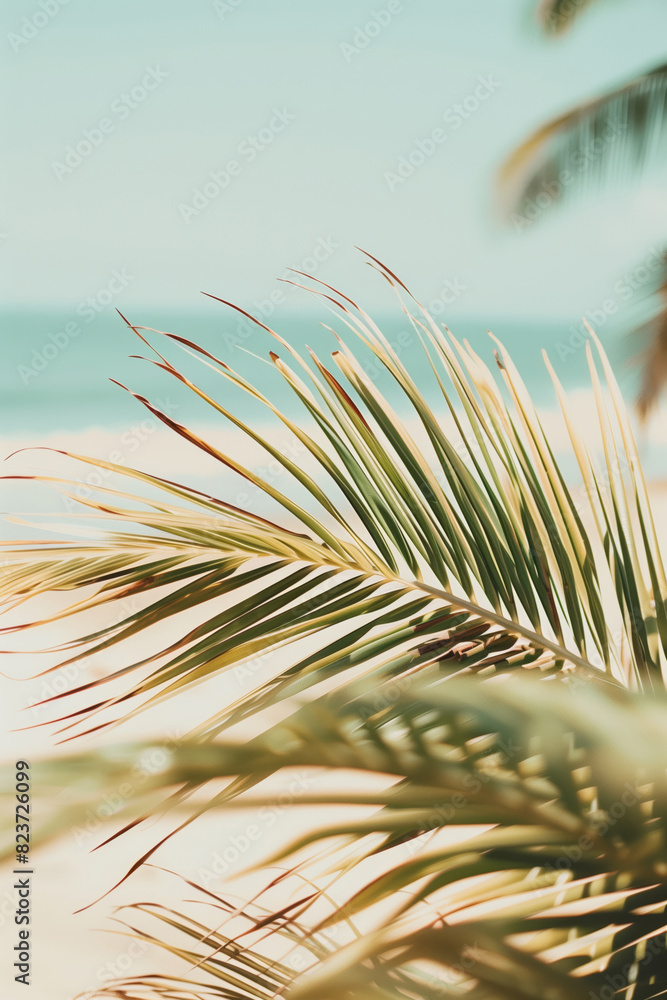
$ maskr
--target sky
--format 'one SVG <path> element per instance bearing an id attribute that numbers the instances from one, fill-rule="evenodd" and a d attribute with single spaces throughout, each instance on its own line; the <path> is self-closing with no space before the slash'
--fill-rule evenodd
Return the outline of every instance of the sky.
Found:
<path id="1" fill-rule="evenodd" d="M 504 156 L 540 122 L 573 104 L 664 60 L 667 8 L 661 0 L 619 0 L 595 5 L 565 39 L 554 41 L 538 36 L 532 0 L 290 0 L 114 0 L 4 0 L 0 35 L 5 91 L 1 172 L 4 190 L 0 245 L 5 302 L 14 307 L 45 308 L 122 295 L 123 303 L 197 309 L 201 289 L 248 306 L 269 301 L 287 267 L 301 267 L 374 303 L 386 294 L 354 248 L 360 246 L 385 261 L 425 302 L 440 297 L 455 314 L 494 317 L 574 317 L 598 306 L 617 278 L 637 265 L 667 230 L 667 190 L 649 177 L 631 189 L 551 212 L 518 232 L 500 221 L 493 180 Z M 455 109 L 466 102 L 476 108 L 464 117 Z"/>

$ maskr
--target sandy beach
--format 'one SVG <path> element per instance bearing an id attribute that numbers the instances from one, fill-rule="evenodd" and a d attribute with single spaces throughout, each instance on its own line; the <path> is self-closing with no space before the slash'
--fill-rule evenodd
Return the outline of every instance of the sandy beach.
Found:
<path id="1" fill-rule="evenodd" d="M 180 898 L 172 875 L 145 866 L 101 904 L 75 913 L 109 890 L 141 852 L 174 826 L 174 818 L 150 822 L 146 827 L 91 854 L 91 850 L 103 837 L 106 829 L 94 815 L 82 826 L 35 853 L 35 947 L 33 1000 L 69 1000 L 78 990 L 91 989 L 114 976 L 151 971 L 155 957 L 143 947 L 114 934 L 101 933 L 113 926 L 107 914 L 109 906 L 137 901 Z M 251 876 L 237 888 L 230 876 L 290 839 L 302 828 L 305 819 L 299 809 L 278 809 L 270 824 L 260 819 L 257 810 L 208 815 L 167 844 L 154 861 L 197 882 L 203 877 L 208 888 L 240 894 L 258 887 Z M 4 734 L 1 751 L 5 762 L 20 757 L 28 760 L 98 746 L 99 736 L 54 748 L 51 726 L 41 724 L 50 717 L 50 707 L 30 708 L 34 702 L 76 685 L 86 678 L 101 676 L 114 665 L 113 657 L 101 655 L 80 668 L 77 664 L 53 674 L 34 676 L 55 661 L 52 654 L 5 655 L 3 671 L 9 677 L 24 679 L 5 685 L 4 718 L 37 727 Z M 150 431 L 131 462 L 154 473 L 182 479 L 235 501 L 247 489 L 216 463 L 157 426 Z M 196 688 L 177 702 L 171 702 L 110 734 L 109 739 L 128 738 L 177 738 L 202 719 L 202 688 Z M 207 685 L 206 704 L 236 699 L 245 686 L 269 675 L 279 667 L 281 659 L 269 656 L 243 682 L 231 672 Z M 116 448 L 118 434 L 93 429 L 76 435 L 59 434 L 52 442 L 80 453 L 109 454 Z M 75 474 L 81 467 L 49 452 L 33 452 L 12 459 L 12 464 L 46 473 Z M 4 886 L 0 895 L 0 934 L 4 947 L 12 949 L 14 899 L 10 872 L 5 868 Z M 663 545 L 667 545 L 667 479 L 652 479 L 649 489 L 656 528 Z M 541 416 L 559 455 L 567 454 L 568 444 L 557 415 L 547 410 Z M 32 487 L 21 484 L 16 490 L 30 510 L 53 511 L 53 493 L 47 498 L 42 486 L 37 504 L 31 496 Z M 654 421 L 641 447 L 652 455 L 659 453 L 667 435 L 662 421 Z M 40 631 L 39 641 L 42 646 L 64 641 L 71 633 L 71 625 L 61 622 Z M 221 448 L 239 449 L 238 434 L 209 427 L 201 430 Z M 233 845 L 242 843 L 248 823 L 258 824 L 262 835 L 241 854 Z M 9 636 L 8 648 L 32 649 L 36 632 Z M 243 445 L 243 459 L 258 470 L 264 467 L 261 449 Z M 590 397 L 581 396 L 574 401 L 578 421 L 591 420 Z M 585 523 L 592 525 L 583 488 L 574 488 L 574 498 Z M 152 636 L 146 633 L 136 647 L 138 653 L 151 651 Z M 36 614 L 54 607 L 53 598 L 40 599 Z M 288 774 L 276 788 L 276 797 L 284 793 L 293 777 Z M 67 975 L 54 980 L 54 970 L 67 967 Z M 182 898 L 192 898 L 192 892 L 183 884 Z M 293 445 L 284 434 L 280 442 L 287 448 Z M 451 833 L 455 839 L 464 835 L 459 828 Z M 21 534 L 28 538 L 31 531 L 22 527 Z M 8 618 L 21 620 L 19 611 Z M 178 628 L 192 623 L 184 618 Z"/>

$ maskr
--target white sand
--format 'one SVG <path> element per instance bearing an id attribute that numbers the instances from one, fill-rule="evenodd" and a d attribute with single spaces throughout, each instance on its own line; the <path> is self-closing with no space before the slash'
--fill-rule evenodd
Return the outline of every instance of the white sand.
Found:
<path id="1" fill-rule="evenodd" d="M 30 1000 L 67 1000 L 81 990 L 92 988 L 113 972 L 132 975 L 154 968 L 150 955 L 133 951 L 126 940 L 95 931 L 109 926 L 110 906 L 142 899 L 168 901 L 193 895 L 184 885 L 182 891 L 173 878 L 148 867 L 134 874 L 126 884 L 100 904 L 75 915 L 74 911 L 107 890 L 146 846 L 157 839 L 165 824 L 159 823 L 91 855 L 88 850 L 98 841 L 78 833 L 61 837 L 59 841 L 34 854 L 33 982 Z M 230 870 L 240 868 L 303 829 L 305 819 L 299 811 L 280 813 L 270 825 L 256 814 L 208 815 L 161 851 L 158 862 L 196 879 L 215 864 L 215 857 L 226 850 L 229 858 L 248 824 L 258 822 L 262 835 Z M 188 481 L 234 501 L 246 488 L 213 461 L 157 427 L 136 448 L 113 459 L 144 468 L 156 473 Z M 52 752 L 49 727 L 9 733 L 26 721 L 41 721 L 48 713 L 19 711 L 50 691 L 44 685 L 55 683 L 52 678 L 4 684 L 2 752 L 3 760 L 30 759 Z M 202 698 L 206 690 L 206 713 L 221 699 L 239 695 L 238 681 L 224 681 L 197 690 L 182 701 L 170 703 L 151 719 L 151 729 L 179 732 L 202 716 Z M 110 457 L 119 450 L 118 434 L 93 430 L 81 434 L 57 435 L 51 443 L 80 452 Z M 4 868 L 0 888 L 0 954 L 5 962 L 16 942 L 13 915 L 15 903 L 11 870 Z M 63 471 L 63 460 L 42 451 L 12 460 L 12 468 L 23 471 Z M 3 670 L 8 676 L 30 678 L 48 662 L 36 655 L 4 657 Z M 667 532 L 667 479 L 658 478 L 650 487 L 657 529 L 664 542 Z M 667 440 L 667 422 L 655 420 L 642 447 L 652 460 Z M 543 414 L 558 453 L 569 448 L 555 414 Z M 574 406 L 578 427 L 592 420 L 590 395 L 575 395 Z M 239 435 L 233 431 L 211 432 L 217 445 L 238 452 Z M 242 446 L 243 460 L 257 467 L 265 464 L 260 448 Z M 26 996 L 24 988 L 11 982 L 2 995 L 9 1000 Z M 27 505 L 45 511 L 54 508 L 53 499 L 27 500 Z M 127 738 L 143 734 L 145 724 L 143 719 L 122 732 Z M 48 641 L 54 642 L 68 634 L 66 626 L 53 627 Z M 105 671 L 114 663 L 104 656 L 92 670 Z M 281 431 L 281 446 L 293 448 L 291 436 Z M 61 681 L 71 685 L 79 680 L 78 667 L 75 672 Z M 32 442 L 21 439 L 10 443 L 6 451 Z M 76 743 L 69 748 L 83 750 L 94 743 Z M 22 500 L 28 496 L 23 486 L 14 488 Z M 224 881 L 211 882 L 211 888 L 219 890 Z M 75 466 L 67 466 L 67 474 L 76 474 Z M 19 640 L 29 645 L 32 635 Z M 35 533 L 24 528 L 24 538 Z"/>

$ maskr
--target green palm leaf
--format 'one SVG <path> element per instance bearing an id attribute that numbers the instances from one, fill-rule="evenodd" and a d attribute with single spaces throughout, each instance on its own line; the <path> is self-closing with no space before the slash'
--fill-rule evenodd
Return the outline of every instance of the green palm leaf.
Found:
<path id="1" fill-rule="evenodd" d="M 304 866 L 297 894 L 280 878 L 279 906 L 268 902 L 251 913 L 207 892 L 214 912 L 198 920 L 143 903 L 135 908 L 196 941 L 195 949 L 154 934 L 149 939 L 198 967 L 181 980 L 184 995 L 262 996 L 279 987 L 296 997 L 429 996 L 443 978 L 454 995 L 465 985 L 481 998 L 588 997 L 612 983 L 620 991 L 633 981 L 639 997 L 657 997 L 664 989 L 666 914 L 667 704 L 596 683 L 531 682 L 508 679 L 481 684 L 477 680 L 420 675 L 402 689 L 354 684 L 322 697 L 251 741 L 174 746 L 167 764 L 131 806 L 144 808 L 146 797 L 181 785 L 231 778 L 226 793 L 213 799 L 212 807 L 254 807 L 271 801 L 256 779 L 305 768 L 348 775 L 339 790 L 318 790 L 318 779 L 293 805 L 310 807 L 311 822 L 301 837 L 264 863 L 286 862 L 305 847 L 328 843 L 327 855 Z M 66 781 L 80 798 L 77 808 L 83 813 L 101 792 L 130 772 L 147 748 L 124 747 L 111 754 L 88 754 L 38 765 L 33 782 L 45 793 Z M 113 985 L 119 996 L 159 996 L 166 977 Z M 309 974 L 298 975 L 286 959 L 296 946 L 309 952 Z M 347 805 L 348 817 L 318 824 L 318 806 Z M 269 961 L 264 936 L 283 938 L 287 954 Z M 452 824 L 474 828 L 461 840 L 441 839 Z M 354 862 L 354 891 L 344 893 L 344 876 Z M 351 784 L 350 770 L 376 780 Z M 251 797 L 243 778 L 256 781 Z"/>
<path id="2" fill-rule="evenodd" d="M 503 202 L 510 208 L 515 225 L 519 229 L 530 223 L 537 207 L 537 215 L 576 192 L 597 190 L 601 184 L 623 182 L 649 162 L 664 154 L 667 90 L 667 66 L 663 65 L 645 73 L 596 99 L 585 101 L 548 122 L 533 133 L 510 155 L 501 168 L 499 179 Z"/>
<path id="3" fill-rule="evenodd" d="M 648 299 L 649 315 L 643 322 L 638 323 L 632 332 L 633 354 L 632 362 L 639 367 L 641 372 L 641 381 L 637 401 L 637 408 L 641 419 L 645 420 L 656 405 L 661 392 L 667 382 L 667 255 L 663 253 L 653 282 L 647 285 L 644 298 Z"/>
<path id="4" fill-rule="evenodd" d="M 117 667 L 57 698 L 63 738 L 121 721 L 198 683 L 237 671 L 268 651 L 280 651 L 276 665 L 244 692 L 217 699 L 213 714 L 170 743 L 123 745 L 35 764 L 32 783 L 37 795 L 69 786 L 57 810 L 37 809 L 35 835 L 40 843 L 79 823 L 110 790 L 123 789 L 107 840 L 126 834 L 157 813 L 171 820 L 169 831 L 121 880 L 207 811 L 255 808 L 272 803 L 272 782 L 299 769 L 342 778 L 338 789 L 313 783 L 298 798 L 313 820 L 265 862 L 300 873 L 296 898 L 282 877 L 272 881 L 279 894 L 243 908 L 207 893 L 208 916 L 141 903 L 130 909 L 126 929 L 189 963 L 183 977 L 157 973 L 112 984 L 104 995 L 132 998 L 176 997 L 417 998 L 463 994 L 476 1000 L 588 998 L 610 988 L 647 1000 L 665 991 L 667 753 L 663 674 L 667 639 L 667 581 L 629 419 L 604 353 L 593 334 L 587 352 L 597 416 L 598 446 L 573 425 L 564 392 L 551 372 L 584 488 L 584 502 L 569 488 L 528 392 L 506 351 L 497 343 L 495 376 L 471 347 L 439 329 L 393 274 L 372 261 L 396 291 L 430 358 L 432 389 L 420 389 L 372 318 L 333 288 L 318 287 L 348 333 L 328 360 L 302 357 L 279 337 L 270 361 L 304 410 L 306 421 L 281 411 L 231 367 L 180 336 L 161 335 L 166 351 L 178 346 L 263 406 L 299 440 L 307 460 L 297 464 L 154 348 L 155 362 L 283 467 L 280 487 L 134 394 L 161 422 L 265 494 L 267 517 L 182 485 L 89 457 L 69 456 L 133 481 L 139 494 L 108 485 L 81 503 L 85 516 L 110 527 L 102 540 L 7 544 L 0 593 L 11 610 L 50 591 L 61 596 L 59 611 L 5 632 L 69 618 L 133 597 L 140 606 L 113 624 L 80 631 L 60 647 L 66 664 L 112 649 Z M 390 378 L 393 392 L 383 393 L 362 364 L 370 354 Z M 142 633 L 155 637 L 155 651 L 139 660 L 126 647 Z M 156 627 L 198 613 L 168 641 Z M 305 975 L 288 961 L 294 947 L 306 955 Z M 248 719 L 256 736 L 243 739 L 235 725 Z M 69 492 L 73 484 L 51 477 L 53 487 Z M 328 817 L 331 804 L 343 808 L 335 822 Z M 147 347 L 149 331 L 135 331 Z"/>
<path id="5" fill-rule="evenodd" d="M 541 0 L 537 12 L 538 20 L 545 33 L 555 35 L 561 35 L 571 28 L 580 15 L 598 0 Z"/>
<path id="6" fill-rule="evenodd" d="M 275 521 L 132 468 L 73 454 L 69 457 L 127 477 L 151 490 L 151 500 L 106 486 L 80 504 L 95 520 L 114 524 L 103 543 L 7 544 L 0 591 L 11 607 L 47 591 L 74 591 L 78 599 L 37 625 L 135 596 L 141 607 L 113 624 L 76 637 L 61 648 L 69 654 L 54 669 L 116 647 L 117 668 L 49 701 L 95 691 L 96 700 L 61 717 L 68 734 L 130 716 L 183 690 L 272 651 L 282 652 L 271 678 L 221 707 L 197 732 L 210 734 L 351 668 L 379 678 L 441 662 L 480 672 L 523 666 L 591 672 L 593 660 L 612 678 L 661 688 L 667 629 L 665 575 L 630 426 L 610 370 L 599 347 L 607 396 L 589 355 L 597 397 L 605 467 L 601 469 L 569 426 L 599 539 L 593 542 L 581 505 L 567 486 L 520 376 L 500 344 L 497 358 L 501 385 L 471 348 L 444 334 L 418 305 L 411 319 L 429 355 L 434 375 L 432 400 L 422 393 L 372 318 L 333 291 L 325 293 L 364 352 L 369 350 L 392 377 L 400 414 L 340 337 L 331 368 L 313 355 L 311 365 L 280 339 L 287 361 L 273 353 L 273 364 L 309 414 L 311 425 L 289 418 L 230 367 L 199 347 L 168 334 L 223 378 L 249 393 L 300 438 L 312 468 L 298 466 L 158 353 L 159 365 L 271 454 L 297 489 L 279 488 L 135 394 L 161 422 L 259 488 L 278 512 Z M 123 659 L 126 644 L 145 630 L 202 607 L 207 619 L 164 644 L 142 660 Z M 617 607 L 604 606 L 602 593 L 612 585 Z M 377 265 L 401 293 L 400 282 Z M 557 385 L 567 422 L 567 401 Z M 114 683 L 121 693 L 103 694 Z M 51 479 L 66 492 L 70 484 Z"/>

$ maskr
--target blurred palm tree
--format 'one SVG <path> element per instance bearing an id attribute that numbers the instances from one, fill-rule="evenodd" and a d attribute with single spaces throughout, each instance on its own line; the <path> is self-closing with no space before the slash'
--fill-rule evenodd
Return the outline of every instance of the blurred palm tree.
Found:
<path id="1" fill-rule="evenodd" d="M 572 27 L 575 21 L 590 7 L 599 0 L 540 0 L 537 15 L 540 23 L 545 32 L 554 35 L 562 34 Z"/>
<path id="2" fill-rule="evenodd" d="M 45 477 L 109 529 L 100 540 L 6 543 L 0 596 L 10 609 L 49 592 L 61 597 L 57 611 L 2 631 L 7 635 L 118 605 L 132 596 L 138 606 L 64 643 L 62 667 L 103 652 L 114 656 L 108 672 L 47 700 L 63 739 L 106 729 L 203 683 L 202 719 L 162 746 L 159 766 L 147 766 L 157 744 L 116 744 L 37 764 L 31 769 L 37 844 L 73 828 L 114 795 L 120 801 L 107 839 L 125 836 L 149 817 L 162 816 L 172 829 L 133 865 L 126 877 L 205 812 L 267 809 L 276 803 L 276 780 L 306 774 L 298 794 L 277 799 L 291 812 L 299 808 L 296 839 L 280 847 L 269 827 L 255 829 L 274 854 L 263 861 L 265 890 L 246 904 L 192 881 L 197 901 L 167 907 L 142 902 L 122 911 L 123 931 L 184 961 L 184 972 L 131 976 L 91 994 L 132 1000 L 290 997 L 316 1000 L 467 997 L 471 1000 L 569 1000 L 658 997 L 667 989 L 667 702 L 667 578 L 628 416 L 603 351 L 586 345 L 599 422 L 582 437 L 564 393 L 551 372 L 582 483 L 570 489 L 526 388 L 506 351 L 497 341 L 495 374 L 471 348 L 440 329 L 391 272 L 370 258 L 394 290 L 431 364 L 431 386 L 418 387 L 394 347 L 365 311 L 330 286 L 316 285 L 356 345 L 338 337 L 331 357 L 302 356 L 276 333 L 270 362 L 301 411 L 291 416 L 225 362 L 180 336 L 132 327 L 159 367 L 237 428 L 240 441 L 269 455 L 281 473 L 265 477 L 133 392 L 163 425 L 250 483 L 264 502 L 260 512 L 135 469 L 80 455 L 70 457 L 142 485 L 143 497 L 102 476 L 92 497 L 77 497 L 69 480 Z M 284 427 L 299 449 L 280 448 L 229 408 L 230 387 L 248 394 Z M 221 401 L 166 357 L 178 347 L 224 381 Z M 214 682 L 246 670 L 250 684 L 232 696 Z M 369 358 L 385 372 L 392 397 L 366 371 Z M 148 629 L 151 651 L 138 659 L 131 643 Z M 593 456 L 595 428 L 604 459 L 600 467 Z M 4 792 L 13 794 L 14 770 L 4 776 Z M 5 854 L 16 853 L 11 826 Z"/>
<path id="3" fill-rule="evenodd" d="M 601 186 L 608 182 L 623 182 L 650 162 L 663 158 L 667 119 L 667 65 L 660 65 L 641 74 L 600 97 L 584 101 L 541 126 L 512 153 L 501 169 L 500 180 L 505 200 L 512 206 L 515 229 L 527 225 L 553 203 L 564 201 L 575 192 Z M 652 300 L 650 318 L 636 327 L 634 341 L 642 346 L 635 351 L 635 360 L 641 364 L 642 378 L 638 401 L 639 414 L 644 418 L 655 403 L 667 379 L 667 257 L 662 250 L 652 264 L 654 272 L 641 284 L 644 297 Z M 595 0 L 543 0 L 538 9 L 538 18 L 545 32 L 556 36 L 567 32 Z"/>

